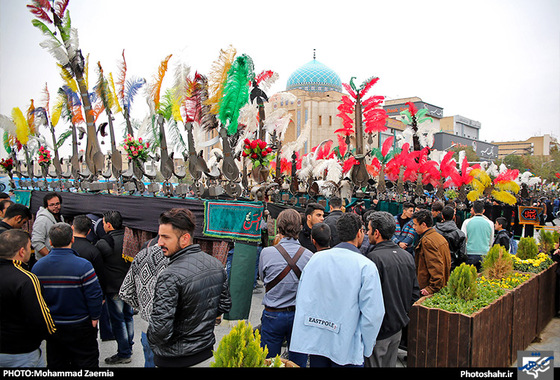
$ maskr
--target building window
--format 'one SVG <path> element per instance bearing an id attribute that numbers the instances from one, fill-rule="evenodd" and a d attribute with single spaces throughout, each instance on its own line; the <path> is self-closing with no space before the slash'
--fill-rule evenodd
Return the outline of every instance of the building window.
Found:
<path id="1" fill-rule="evenodd" d="M 323 116 L 319 115 L 319 122 L 318 123 L 320 127 L 322 124 L 322 117 Z"/>

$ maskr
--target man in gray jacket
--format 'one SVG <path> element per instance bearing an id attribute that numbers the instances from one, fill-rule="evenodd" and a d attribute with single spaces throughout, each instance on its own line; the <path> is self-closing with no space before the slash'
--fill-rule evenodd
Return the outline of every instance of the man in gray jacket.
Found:
<path id="1" fill-rule="evenodd" d="M 32 229 L 31 242 L 35 252 L 36 259 L 38 260 L 48 254 L 52 248 L 50 244 L 48 233 L 51 227 L 58 222 L 64 222 L 64 218 L 61 214 L 61 209 L 62 199 L 60 195 L 54 192 L 48 192 L 43 199 L 43 205 L 37 212 L 34 224 Z"/>

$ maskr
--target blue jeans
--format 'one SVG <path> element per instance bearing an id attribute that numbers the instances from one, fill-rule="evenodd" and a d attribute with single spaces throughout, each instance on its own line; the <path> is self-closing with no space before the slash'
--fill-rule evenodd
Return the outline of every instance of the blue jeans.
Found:
<path id="1" fill-rule="evenodd" d="M 119 298 L 117 295 L 112 295 L 107 297 L 106 301 L 108 308 L 113 334 L 117 342 L 118 349 L 116 354 L 120 357 L 125 358 L 131 357 L 132 353 L 133 340 L 134 336 L 133 315 L 133 311 L 132 307 Z"/>
<path id="2" fill-rule="evenodd" d="M 267 358 L 273 358 L 280 355 L 283 341 L 286 340 L 289 348 L 295 311 L 291 311 L 273 312 L 264 310 L 261 319 L 261 346 L 269 348 Z M 300 367 L 305 368 L 307 364 L 307 359 L 308 355 L 306 354 L 289 351 L 289 359 Z"/>
<path id="3" fill-rule="evenodd" d="M 28 353 L 14 354 L 8 354 L 0 353 L 0 367 L 10 368 L 27 367 L 46 367 L 45 357 L 42 354 L 41 349 L 37 349 L 33 351 Z"/>
<path id="4" fill-rule="evenodd" d="M 154 360 L 154 355 L 148 341 L 146 332 L 143 331 L 141 335 L 141 342 L 143 347 L 145 362 L 144 368 L 153 368 L 155 367 Z"/>

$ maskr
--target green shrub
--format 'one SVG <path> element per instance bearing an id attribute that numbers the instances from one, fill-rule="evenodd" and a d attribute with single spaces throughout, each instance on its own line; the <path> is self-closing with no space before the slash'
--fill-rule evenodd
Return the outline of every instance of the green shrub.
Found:
<path id="1" fill-rule="evenodd" d="M 549 253 L 555 248 L 555 244 L 558 243 L 560 234 L 556 231 L 546 231 L 544 228 L 539 231 L 539 248 L 540 252 Z"/>
<path id="2" fill-rule="evenodd" d="M 229 333 L 222 338 L 217 349 L 213 352 L 214 360 L 210 365 L 212 367 L 265 367 L 265 359 L 268 353 L 267 347 L 262 348 L 260 344 L 260 334 L 257 329 L 254 333 L 250 323 L 246 324 L 241 320 Z"/>
<path id="3" fill-rule="evenodd" d="M 501 279 L 506 277 L 514 270 L 514 264 L 512 255 L 508 253 L 504 247 L 500 245 L 494 245 L 484 257 L 481 265 L 483 275 L 491 279 Z"/>
<path id="4" fill-rule="evenodd" d="M 539 252 L 539 250 L 535 240 L 533 237 L 522 237 L 519 242 L 518 246 L 517 257 L 523 260 L 531 259 L 535 259 Z"/>
<path id="5" fill-rule="evenodd" d="M 477 297 L 478 289 L 476 281 L 477 277 L 477 271 L 475 266 L 463 263 L 458 267 L 454 269 L 454 270 L 450 275 L 447 286 L 452 296 L 454 296 L 466 300 L 471 300 Z"/>

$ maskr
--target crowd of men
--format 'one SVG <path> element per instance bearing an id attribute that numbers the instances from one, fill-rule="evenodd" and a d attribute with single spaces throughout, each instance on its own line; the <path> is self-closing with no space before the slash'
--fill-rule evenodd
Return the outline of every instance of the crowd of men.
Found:
<path id="1" fill-rule="evenodd" d="M 54 192 L 44 195 L 43 205 L 37 212 L 30 234 L 21 228 L 33 218 L 29 209 L 8 199 L 0 203 L 0 366 L 46 366 L 50 368 L 96 368 L 99 364 L 99 340 L 116 340 L 116 354 L 104 359 L 106 364 L 126 364 L 131 362 L 135 322 L 141 324 L 141 339 L 146 367 L 177 367 L 208 366 L 215 342 L 214 327 L 218 317 L 232 309 L 227 274 L 223 264 L 193 241 L 197 218 L 188 209 L 176 208 L 160 214 L 158 236 L 145 243 L 133 259 L 123 253 L 124 229 L 122 214 L 116 210 L 107 211 L 99 218 L 94 215 L 76 215 L 68 224 L 61 213 L 63 200 L 60 194 Z M 289 359 L 301 367 L 395 367 L 399 346 L 405 344 L 409 309 L 420 297 L 436 293 L 446 285 L 452 270 L 463 262 L 479 267 L 482 258 L 494 243 L 509 247 L 510 238 L 505 219 L 499 217 L 493 223 L 484 214 L 484 202 L 473 201 L 469 219 L 462 220 L 456 212 L 454 203 L 433 202 L 430 209 L 405 202 L 398 216 L 373 208 L 360 215 L 344 210 L 341 199 L 329 198 L 329 212 L 325 218 L 325 207 L 317 203 L 308 204 L 303 215 L 294 209 L 285 209 L 276 216 L 277 235 L 272 245 L 263 248 L 258 257 L 258 275 L 265 288 L 260 329 L 262 346 L 268 348 L 268 357 L 279 355 L 286 341 Z M 42 340 L 46 340 L 46 355 L 41 350 Z M 136 309 L 141 319 L 132 318 Z"/>
<path id="2" fill-rule="evenodd" d="M 172 209 L 160 214 L 158 238 L 145 243 L 134 259 L 123 252 L 124 233 L 123 218 L 118 210 L 106 211 L 97 221 L 94 215 L 77 215 L 68 224 L 61 213 L 63 199 L 59 193 L 46 193 L 29 233 L 21 228 L 33 218 L 29 208 L 8 199 L 0 203 L 3 216 L 0 225 L 0 367 L 47 367 L 53 369 L 99 368 L 99 337 L 103 340 L 116 340 L 116 354 L 104 359 L 107 364 L 130 364 L 134 339 L 134 309 L 139 311 L 143 324 L 141 339 L 147 367 L 187 367 L 203 363 L 211 358 L 215 341 L 214 328 L 217 317 L 231 309 L 231 303 L 225 269 L 220 261 L 201 250 L 199 244 L 192 244 L 196 220 L 188 209 Z M 45 352 L 40 348 L 46 339 Z"/>

